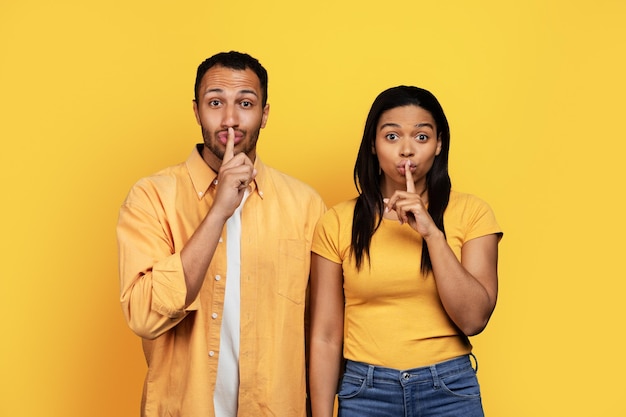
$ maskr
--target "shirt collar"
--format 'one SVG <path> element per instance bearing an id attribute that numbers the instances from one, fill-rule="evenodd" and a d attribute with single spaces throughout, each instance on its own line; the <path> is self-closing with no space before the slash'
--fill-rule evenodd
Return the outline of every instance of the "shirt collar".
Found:
<path id="1" fill-rule="evenodd" d="M 202 199 L 209 190 L 211 186 L 214 186 L 217 179 L 217 173 L 212 170 L 205 162 L 201 155 L 203 144 L 197 144 L 186 161 L 186 165 L 195 191 L 198 199 Z M 264 196 L 263 187 L 266 175 L 266 168 L 257 155 L 254 165 L 257 172 L 255 179 L 250 185 L 251 192 L 256 191 L 262 200 Z"/>

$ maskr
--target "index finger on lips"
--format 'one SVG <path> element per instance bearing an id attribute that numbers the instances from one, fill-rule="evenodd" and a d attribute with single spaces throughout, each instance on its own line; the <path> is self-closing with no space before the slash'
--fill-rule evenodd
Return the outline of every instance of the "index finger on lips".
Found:
<path id="1" fill-rule="evenodd" d="M 231 160 L 234 156 L 234 130 L 231 126 L 228 129 L 228 135 L 223 160 L 222 162 L 225 163 Z"/>
<path id="2" fill-rule="evenodd" d="M 405 163 L 405 175 L 407 187 L 407 192 L 414 193 L 415 191 L 415 187 L 410 169 L 410 161 L 407 160 Z"/>

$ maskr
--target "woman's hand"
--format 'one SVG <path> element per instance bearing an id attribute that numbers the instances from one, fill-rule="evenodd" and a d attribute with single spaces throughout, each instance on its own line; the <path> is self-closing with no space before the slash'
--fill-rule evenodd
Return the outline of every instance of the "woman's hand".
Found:
<path id="1" fill-rule="evenodd" d="M 435 233 L 439 233 L 440 231 L 435 224 L 427 210 L 426 205 L 421 195 L 415 192 L 415 187 L 410 170 L 410 162 L 407 161 L 405 167 L 406 187 L 406 191 L 397 191 L 388 199 L 384 200 L 386 212 L 395 212 L 401 225 L 407 223 L 425 239 Z"/>

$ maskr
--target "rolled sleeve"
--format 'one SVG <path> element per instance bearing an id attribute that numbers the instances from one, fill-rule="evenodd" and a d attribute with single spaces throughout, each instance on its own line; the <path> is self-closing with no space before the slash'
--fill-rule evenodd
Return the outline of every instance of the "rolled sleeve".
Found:
<path id="1" fill-rule="evenodd" d="M 152 284 L 153 290 L 152 309 L 159 313 L 172 319 L 182 318 L 188 311 L 197 310 L 196 301 L 185 309 L 184 306 L 186 295 L 186 287 L 181 258 L 179 254 L 174 254 L 155 265 L 152 274 Z"/>
<path id="2" fill-rule="evenodd" d="M 120 269 L 121 304 L 129 326 L 135 333 L 144 338 L 153 339 L 174 326 L 185 317 L 186 313 L 194 309 L 194 304 L 185 308 L 186 286 L 180 253 L 173 253 L 173 245 L 157 216 L 138 205 L 128 201 L 121 207 L 117 228 Z"/>

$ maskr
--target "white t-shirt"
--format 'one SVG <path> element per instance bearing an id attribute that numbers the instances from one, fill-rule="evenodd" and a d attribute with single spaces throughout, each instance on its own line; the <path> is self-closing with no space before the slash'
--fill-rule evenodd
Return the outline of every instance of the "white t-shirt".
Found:
<path id="1" fill-rule="evenodd" d="M 224 305 L 220 337 L 220 349 L 218 361 L 217 377 L 214 395 L 214 405 L 216 417 L 236 417 L 238 408 L 239 376 L 240 314 L 240 271 L 241 215 L 242 208 L 249 194 L 247 189 L 241 203 L 226 223 L 227 237 L 227 268 Z"/>

